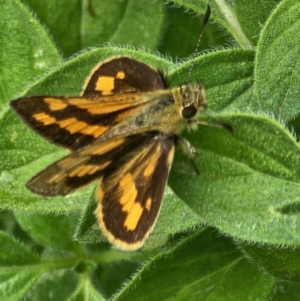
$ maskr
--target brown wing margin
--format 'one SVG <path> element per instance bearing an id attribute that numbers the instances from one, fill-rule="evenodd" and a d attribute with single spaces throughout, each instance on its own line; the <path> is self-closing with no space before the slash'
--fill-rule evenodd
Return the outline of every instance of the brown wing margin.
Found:
<path id="1" fill-rule="evenodd" d="M 163 196 L 174 154 L 175 145 L 174 140 L 175 136 L 157 133 L 151 139 L 146 148 L 144 147 L 127 161 L 124 167 L 104 176 L 102 181 L 99 185 L 96 194 L 96 198 L 98 202 L 96 213 L 101 229 L 109 241 L 121 249 L 128 250 L 134 250 L 141 247 L 153 228 L 159 213 Z"/>

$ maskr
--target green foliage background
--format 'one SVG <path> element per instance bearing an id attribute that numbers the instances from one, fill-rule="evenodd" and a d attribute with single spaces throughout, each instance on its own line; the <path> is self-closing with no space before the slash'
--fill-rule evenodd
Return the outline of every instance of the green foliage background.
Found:
<path id="1" fill-rule="evenodd" d="M 12 301 L 24 298 L 28 300 L 219 300 L 300 300 L 300 186 L 300 149 L 299 145 L 300 81 L 300 2 L 296 0 L 270 0 L 258 1 L 236 0 L 209 0 L 212 16 L 201 43 L 202 54 L 191 60 L 181 60 L 194 52 L 202 21 L 195 13 L 204 14 L 207 0 L 158 1 L 144 0 L 111 1 L 107 0 L 1 0 L 0 7 L 0 209 L 0 246 L 0 299 Z M 93 185 L 66 197 L 48 199 L 33 195 L 25 189 L 25 183 L 30 177 L 53 161 L 65 155 L 64 151 L 50 144 L 32 132 L 12 113 L 7 104 L 10 100 L 26 94 L 78 95 L 86 77 L 95 65 L 106 58 L 120 55 L 129 55 L 164 71 L 171 87 L 187 81 L 189 65 L 193 62 L 192 80 L 201 80 L 206 88 L 208 107 L 205 115 L 198 117 L 204 120 L 216 120 L 232 127 L 233 133 L 218 127 L 200 126 L 196 132 L 182 134 L 197 148 L 196 164 L 201 172 L 200 176 L 196 175 L 190 162 L 180 151 L 176 154 L 158 223 L 142 250 L 131 253 L 118 251 L 105 242 L 98 230 L 93 213 Z"/>

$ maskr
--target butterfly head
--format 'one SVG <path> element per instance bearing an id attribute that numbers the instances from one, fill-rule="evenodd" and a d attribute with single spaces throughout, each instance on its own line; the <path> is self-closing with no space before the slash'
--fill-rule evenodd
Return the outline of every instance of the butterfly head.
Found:
<path id="1" fill-rule="evenodd" d="M 205 93 L 203 86 L 200 82 L 196 83 L 192 83 L 186 84 L 180 86 L 180 92 L 182 105 L 181 108 L 181 116 L 185 119 L 189 119 L 195 116 L 198 111 L 202 111 L 206 106 L 206 102 Z"/>

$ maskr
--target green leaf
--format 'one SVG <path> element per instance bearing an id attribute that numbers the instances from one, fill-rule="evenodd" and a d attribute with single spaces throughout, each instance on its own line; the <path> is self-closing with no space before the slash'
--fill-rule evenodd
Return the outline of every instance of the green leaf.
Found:
<path id="1" fill-rule="evenodd" d="M 1 59 L 0 72 L 0 106 L 4 105 L 7 101 L 15 97 L 23 90 L 27 87 L 34 78 L 48 70 L 60 61 L 60 57 L 54 45 L 43 28 L 21 2 L 16 0 L 2 0 L 0 14 L 0 55 Z"/>
<path id="2" fill-rule="evenodd" d="M 100 265 L 98 267 L 92 274 L 92 279 L 95 286 L 99 288 L 101 292 L 106 299 L 110 299 L 116 291 L 118 291 L 123 285 L 125 283 L 133 276 L 141 265 L 133 260 L 129 261 L 122 260 L 117 262 L 115 261 Z"/>
<path id="3" fill-rule="evenodd" d="M 54 271 L 39 279 L 38 284 L 33 287 L 26 295 L 26 300 L 30 300 L 53 301 L 53 300 L 58 301 L 64 301 L 68 300 L 73 293 L 74 289 L 78 284 L 78 275 L 75 274 L 74 271 L 68 270 L 60 270 L 58 271 Z"/>
<path id="4" fill-rule="evenodd" d="M 78 51 L 88 47 L 100 45 L 104 43 L 110 43 L 130 45 L 138 47 L 142 46 L 152 50 L 157 46 L 161 33 L 165 13 L 163 1 L 147 1 L 135 0 L 117 1 L 103 0 L 99 1 L 87 0 L 73 0 L 71 6 L 69 0 L 53 0 L 49 1 L 31 0 L 24 1 L 36 14 L 38 19 L 47 26 L 57 45 L 63 52 L 65 56 L 70 56 Z"/>
<path id="5" fill-rule="evenodd" d="M 270 275 L 274 276 L 278 279 L 289 281 L 298 282 L 300 281 L 300 248 L 288 248 L 280 249 L 273 245 L 265 246 L 247 245 L 243 243 L 238 244 L 246 253 Z"/>
<path id="6" fill-rule="evenodd" d="M 91 282 L 89 277 L 86 276 L 88 275 L 82 274 L 80 285 L 75 292 L 67 301 L 80 301 L 84 300 L 89 301 L 103 301 L 106 299 L 100 295 L 99 292 L 97 292 Z"/>
<path id="7" fill-rule="evenodd" d="M 202 127 L 196 132 L 185 136 L 192 142 L 199 154 L 196 158 L 196 163 L 200 171 L 200 176 L 195 175 L 191 168 L 187 169 L 187 159 L 183 156 L 177 156 L 173 165 L 169 183 L 176 194 L 190 206 L 206 222 L 233 236 L 248 240 L 278 244 L 299 245 L 298 233 L 300 228 L 300 220 L 294 208 L 289 213 L 283 208 L 299 203 L 299 145 L 288 131 L 275 121 L 266 117 L 236 113 L 218 114 L 218 120 L 233 127 L 233 133 L 221 128 Z"/>
<path id="8" fill-rule="evenodd" d="M 235 0 L 235 4 L 236 14 L 240 24 L 243 29 L 243 31 L 252 44 L 255 45 L 257 44 L 261 30 L 267 19 L 270 13 L 276 6 L 281 0 L 271 0 L 257 1 L 239 0 Z M 255 19 L 255 21 L 251 18 L 248 17 L 252 15 Z"/>
<path id="9" fill-rule="evenodd" d="M 28 232 L 34 240 L 45 246 L 50 247 L 54 249 L 72 252 L 77 253 L 80 255 L 82 252 L 80 245 L 76 242 L 74 242 L 72 238 L 77 219 L 74 217 L 72 221 L 72 216 L 68 217 L 61 215 L 44 215 L 24 212 L 16 212 L 15 215 L 22 228 Z"/>
<path id="10" fill-rule="evenodd" d="M 175 60 L 193 55 L 198 41 L 204 16 L 198 16 L 192 11 L 186 11 L 187 8 L 175 6 L 170 2 L 167 2 L 166 13 L 163 36 L 158 46 L 158 51 L 164 55 L 170 56 Z M 225 29 L 220 29 L 220 24 L 209 22 L 202 36 L 198 51 L 206 49 L 211 49 L 231 42 L 229 35 L 224 33 Z"/>
<path id="11" fill-rule="evenodd" d="M 95 214 L 96 206 L 97 208 L 97 203 L 95 199 L 94 198 L 94 194 L 93 194 L 82 212 L 81 216 L 79 221 L 74 235 L 74 239 L 84 243 L 95 243 L 104 239 L 101 235 Z"/>
<path id="12" fill-rule="evenodd" d="M 278 301 L 297 300 L 299 297 L 300 293 L 300 289 L 299 282 L 279 282 L 277 285 L 276 293 L 273 298 L 272 296 L 272 301 Z"/>
<path id="13" fill-rule="evenodd" d="M 228 0 L 206 1 L 208 0 L 171 0 L 175 3 L 187 8 L 201 13 L 205 12 L 207 4 L 209 4 L 211 8 L 212 13 L 211 18 L 215 20 L 220 24 L 225 27 L 228 31 L 234 38 L 241 47 L 251 49 L 253 48 L 251 41 L 245 34 L 239 22 L 238 17 L 235 11 L 234 1 Z"/>
<path id="14" fill-rule="evenodd" d="M 64 270 L 73 266 L 77 263 L 77 259 L 73 257 L 60 257 L 46 261 L 41 261 L 39 257 L 30 252 L 26 247 L 18 242 L 6 233 L 0 232 L 0 242 L 1 246 L 0 259 L 0 296 L 1 300 L 17 301 L 27 297 L 30 300 L 52 300 L 53 294 L 60 297 L 70 295 L 72 290 L 76 284 L 77 280 L 73 272 L 62 273 L 55 270 Z M 48 272 L 53 272 L 41 279 L 39 277 Z M 49 235 L 49 233 L 46 228 L 42 230 Z M 58 298 L 54 300 L 58 300 L 67 300 Z M 45 289 L 47 289 L 47 293 L 45 293 Z M 39 295 L 41 299 L 37 299 Z"/>
<path id="15" fill-rule="evenodd" d="M 237 162 L 241 163 L 260 173 L 281 179 L 285 179 L 291 182 L 295 182 L 299 184 L 300 174 L 299 158 L 300 152 L 300 146 L 291 133 L 278 122 L 266 116 L 243 113 L 221 113 L 217 115 L 217 120 L 222 123 L 228 125 L 232 128 L 233 132 L 227 131 L 226 135 L 222 130 L 222 137 L 212 137 L 213 142 L 209 143 L 209 139 L 205 139 L 203 143 L 198 135 L 194 140 L 196 146 L 215 153 L 220 153 L 223 157 L 230 158 Z"/>
<path id="16" fill-rule="evenodd" d="M 32 253 L 24 246 L 5 233 L 0 232 L 0 243 L 1 247 L 0 258 L 0 299 L 9 301 L 20 300 L 27 292 L 41 275 L 43 271 L 38 265 L 40 263 L 40 259 Z"/>
<path id="17" fill-rule="evenodd" d="M 228 49 L 200 56 L 193 61 L 193 66 L 191 79 L 195 81 L 201 81 L 204 85 L 207 96 L 208 108 L 207 112 L 217 112 L 221 110 L 235 111 L 240 110 L 244 112 L 257 109 L 252 106 L 252 99 L 256 97 L 253 92 L 253 70 L 254 52 L 250 50 L 234 49 Z M 168 75 L 170 78 L 170 85 L 175 87 L 185 82 L 189 79 L 189 69 L 191 62 L 189 61 L 184 64 L 177 66 L 170 71 Z"/>
<path id="18" fill-rule="evenodd" d="M 2 232 L 0 232 L 0 243 L 1 247 L 0 258 L 0 266 L 6 266 L 7 268 L 17 266 L 21 266 L 29 264 L 35 264 L 40 262 L 40 259 L 32 253 L 24 246 L 15 240 L 7 234 Z"/>
<path id="19" fill-rule="evenodd" d="M 128 0 L 121 3 L 107 0 L 105 1 L 91 1 L 92 8 L 96 17 L 92 17 L 88 14 L 83 15 L 83 26 L 86 30 L 87 34 L 83 35 L 83 47 L 98 45 L 101 43 L 108 42 L 120 44 L 145 47 L 154 50 L 158 43 L 161 33 L 165 9 L 162 1 L 154 1 Z"/>
<path id="20" fill-rule="evenodd" d="M 300 77 L 300 66 L 299 62 L 300 50 L 298 46 L 298 42 L 300 38 L 300 2 L 296 0 L 283 0 L 271 15 L 266 24 L 261 34 L 257 49 L 255 79 L 255 88 L 258 94 L 258 104 L 263 111 L 271 111 L 274 116 L 285 121 L 289 121 L 299 115 L 300 109 L 300 93 L 298 85 Z"/>
<path id="21" fill-rule="evenodd" d="M 21 300 L 32 287 L 36 282 L 42 274 L 42 270 L 38 268 L 34 269 L 35 268 L 27 268 L 21 267 L 23 268 L 12 268 L 11 270 L 3 269 L 3 267 L 0 271 L 0 299 L 8 301 L 17 301 Z"/>
<path id="22" fill-rule="evenodd" d="M 83 0 L 72 0 L 72 4 L 67 0 L 53 0 L 49 1 L 31 0 L 22 0 L 32 11 L 41 24 L 46 27 L 48 32 L 52 36 L 56 46 L 62 51 L 65 57 L 67 57 L 82 49 L 82 41 L 81 37 L 82 31 L 82 19 L 83 15 L 87 10 L 86 3 L 83 4 Z"/>
<path id="23" fill-rule="evenodd" d="M 273 291 L 274 280 L 273 278 L 260 272 L 256 266 L 249 263 L 241 252 L 237 250 L 234 244 L 227 238 L 218 236 L 214 231 L 209 230 L 207 231 L 196 231 L 191 235 L 187 236 L 179 242 L 173 247 L 161 253 L 148 262 L 132 279 L 113 299 L 118 301 L 133 300 L 140 301 L 145 300 L 168 300 L 171 296 L 176 300 L 252 300 L 265 300 L 260 297 L 267 296 Z M 247 279 L 247 285 L 245 285 L 245 279 Z M 236 289 L 239 287 L 243 287 L 243 289 Z"/>

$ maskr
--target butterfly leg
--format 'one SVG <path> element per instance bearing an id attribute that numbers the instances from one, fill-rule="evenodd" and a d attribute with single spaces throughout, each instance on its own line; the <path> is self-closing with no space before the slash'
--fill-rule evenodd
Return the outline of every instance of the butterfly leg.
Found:
<path id="1" fill-rule="evenodd" d="M 195 148 L 190 144 L 188 140 L 184 139 L 183 137 L 177 136 L 177 142 L 178 144 L 191 161 L 194 167 L 195 171 L 198 174 L 196 175 L 200 175 L 199 169 L 197 167 L 194 159 L 197 154 L 197 152 Z"/>

